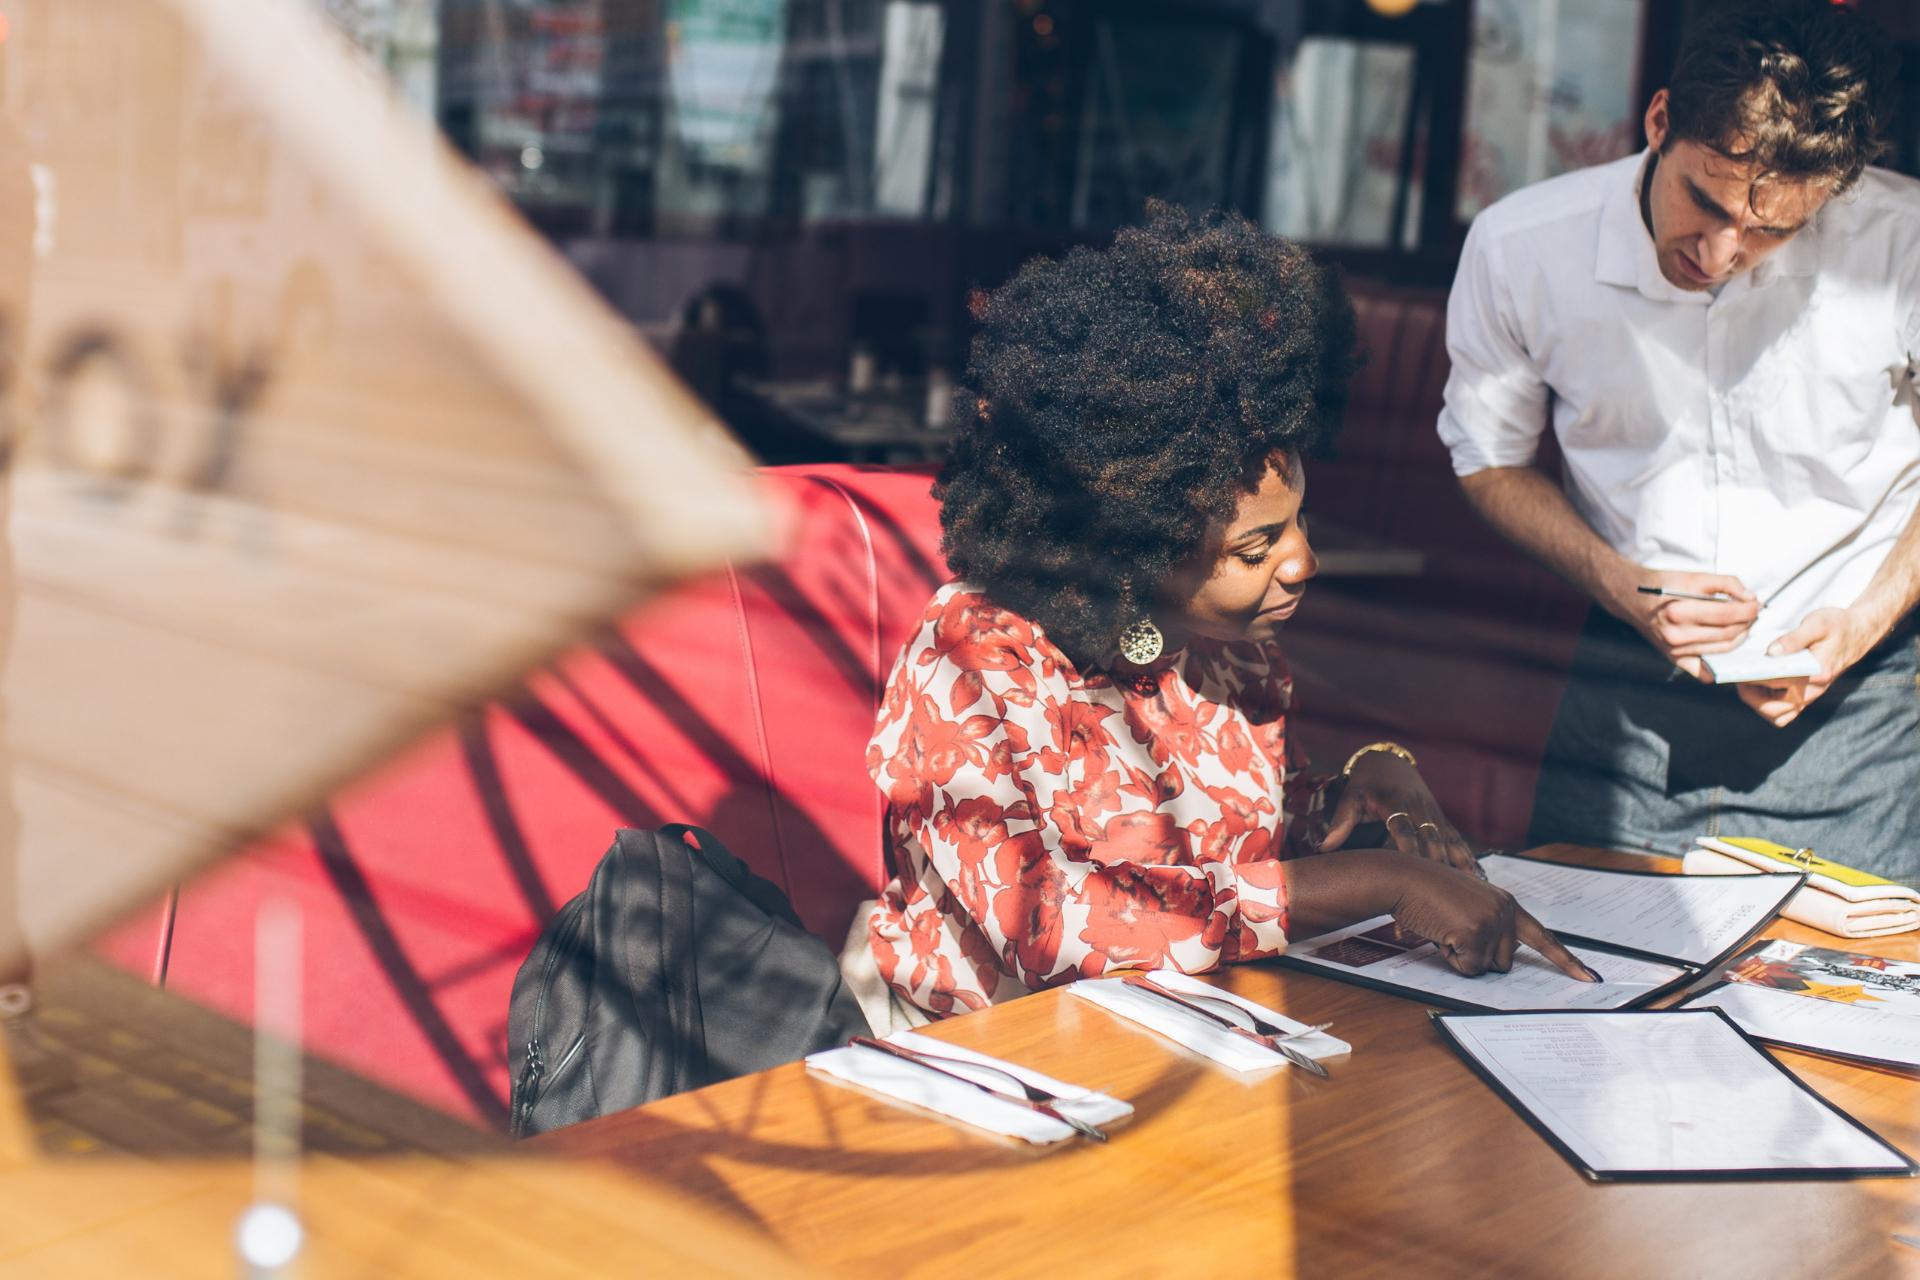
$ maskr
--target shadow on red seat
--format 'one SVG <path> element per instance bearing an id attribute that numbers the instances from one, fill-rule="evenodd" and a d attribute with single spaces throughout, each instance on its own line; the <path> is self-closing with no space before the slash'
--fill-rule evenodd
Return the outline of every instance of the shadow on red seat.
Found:
<path id="1" fill-rule="evenodd" d="M 182 888 L 164 965 L 168 987 L 243 1021 L 251 1020 L 253 913 L 272 895 L 299 902 L 304 914 L 306 1039 L 311 1050 L 390 1087 L 491 1126 L 505 1122 L 504 1020 L 511 978 L 545 920 L 583 885 L 615 828 L 689 821 L 710 828 L 760 873 L 783 887 L 809 929 L 838 945 L 857 903 L 880 886 L 882 800 L 864 770 L 864 754 L 883 677 L 945 569 L 939 555 L 937 517 L 926 472 L 805 466 L 766 472 L 769 487 L 796 511 L 789 545 L 771 563 L 714 575 L 652 602 L 346 791 L 307 822 L 218 866 Z M 149 974 L 161 961 L 160 911 L 146 910 L 97 945 L 123 967 Z"/>

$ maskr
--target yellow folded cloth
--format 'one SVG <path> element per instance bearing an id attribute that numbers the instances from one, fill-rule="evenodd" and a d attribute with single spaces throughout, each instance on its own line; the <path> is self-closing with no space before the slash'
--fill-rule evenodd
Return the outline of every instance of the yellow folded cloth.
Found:
<path id="1" fill-rule="evenodd" d="M 1796 849 L 1767 840 L 1747 837 L 1698 837 L 1695 843 L 1700 846 L 1738 859 L 1766 872 L 1799 871 L 1808 873 L 1809 884 L 1852 901 L 1864 901 L 1886 897 L 1906 898 L 1920 904 L 1920 891 L 1820 856 L 1809 849 Z"/>
<path id="2" fill-rule="evenodd" d="M 1781 913 L 1786 918 L 1844 938 L 1871 938 L 1920 929 L 1920 892 L 1883 880 L 1881 896 L 1856 898 L 1842 896 L 1816 882 L 1829 878 L 1810 876 L 1808 882 L 1788 900 Z M 1758 874 L 1763 867 L 1715 847 L 1726 843 L 1702 838 L 1699 847 L 1687 852 L 1682 867 L 1687 874 Z M 1765 870 L 1789 869 L 1770 860 Z M 1844 886 L 1852 893 L 1858 893 L 1868 886 Z"/>

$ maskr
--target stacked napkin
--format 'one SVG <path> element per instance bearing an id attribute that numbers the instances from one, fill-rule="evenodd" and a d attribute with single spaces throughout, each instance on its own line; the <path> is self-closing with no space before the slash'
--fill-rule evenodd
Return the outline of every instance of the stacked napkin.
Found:
<path id="1" fill-rule="evenodd" d="M 1076 1136 L 1072 1127 L 1012 1101 L 1001 1100 L 922 1067 L 869 1048 L 846 1046 L 807 1056 L 806 1065 L 834 1078 L 984 1130 L 1044 1146 Z M 972 1078 L 991 1089 L 1013 1093 L 1011 1082 L 989 1070 L 969 1073 L 964 1063 L 974 1063 L 1004 1071 L 1059 1098 L 1053 1105 L 1063 1113 L 1093 1125 L 1104 1125 L 1132 1115 L 1132 1105 L 1104 1093 L 1065 1083 L 1025 1067 L 912 1032 L 901 1031 L 884 1038 L 916 1053 L 938 1056 L 932 1066 Z"/>
<path id="2" fill-rule="evenodd" d="M 1130 987 L 1117 977 L 1078 981 L 1067 988 L 1069 992 L 1138 1023 L 1222 1065 L 1244 1072 L 1289 1065 L 1282 1055 L 1217 1026 L 1153 994 Z M 1232 993 L 1173 970 L 1156 970 L 1149 973 L 1155 982 L 1182 996 L 1197 995 L 1227 1001 L 1290 1032 L 1305 1030 L 1307 1025 Z M 1292 1047 L 1316 1061 L 1351 1053 L 1351 1046 L 1323 1031 L 1286 1042 Z"/>
<path id="3" fill-rule="evenodd" d="M 1699 837 L 1696 848 L 1686 854 L 1682 867 L 1687 874 L 1730 874 L 1806 870 L 1807 883 L 1789 899 L 1781 912 L 1786 918 L 1844 938 L 1867 938 L 1896 934 L 1920 928 L 1920 891 L 1768 841 L 1758 839 Z"/>

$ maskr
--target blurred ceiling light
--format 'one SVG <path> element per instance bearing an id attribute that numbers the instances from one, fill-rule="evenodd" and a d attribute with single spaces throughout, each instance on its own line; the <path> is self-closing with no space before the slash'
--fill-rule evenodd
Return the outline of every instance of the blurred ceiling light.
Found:
<path id="1" fill-rule="evenodd" d="M 544 162 L 544 153 L 538 146 L 530 146 L 524 148 L 520 154 L 520 161 L 523 167 L 529 170 L 537 170 L 541 168 Z"/>
<path id="2" fill-rule="evenodd" d="M 1421 0 L 1367 0 L 1368 5 L 1377 12 L 1387 16 L 1394 17 L 1402 16 L 1410 12 Z"/>

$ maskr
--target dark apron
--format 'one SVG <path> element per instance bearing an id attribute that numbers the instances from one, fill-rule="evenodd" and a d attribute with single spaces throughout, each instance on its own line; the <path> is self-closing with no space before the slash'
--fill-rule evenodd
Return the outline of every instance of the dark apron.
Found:
<path id="1" fill-rule="evenodd" d="M 1680 855 L 1701 835 L 1752 836 L 1812 849 L 1840 862 L 1920 887 L 1920 637 L 1909 620 L 1783 729 L 1772 727 L 1740 701 L 1732 687 L 1705 685 L 1673 667 L 1629 626 L 1596 608 L 1585 625 L 1547 745 L 1529 832 L 1530 843 L 1568 842 Z"/>

